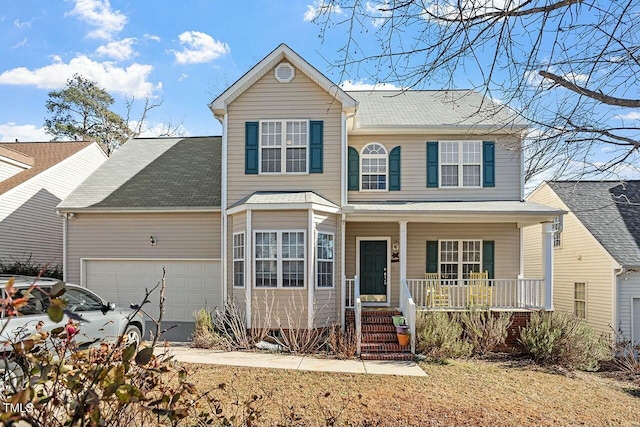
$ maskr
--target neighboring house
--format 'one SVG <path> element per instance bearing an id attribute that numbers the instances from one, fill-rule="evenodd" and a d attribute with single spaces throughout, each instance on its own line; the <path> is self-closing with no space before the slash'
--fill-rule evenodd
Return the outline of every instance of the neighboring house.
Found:
<path id="1" fill-rule="evenodd" d="M 135 209 L 121 201 L 103 205 L 109 192 L 76 201 L 80 194 L 93 194 L 88 181 L 58 207 L 68 216 L 68 241 L 69 280 L 91 287 L 108 287 L 90 273 L 100 268 L 103 276 L 119 276 L 128 263 L 147 263 L 158 258 L 220 260 L 220 276 L 215 277 L 221 300 L 233 300 L 246 315 L 247 325 L 275 328 L 316 328 L 345 322 L 345 313 L 361 304 L 371 307 L 400 307 L 408 313 L 416 302 L 418 309 L 456 309 L 470 306 L 468 286 L 480 283 L 493 289 L 482 303 L 487 306 L 514 311 L 551 308 L 550 278 L 522 279 L 521 231 L 524 226 L 552 221 L 563 211 L 523 201 L 521 134 L 526 125 L 513 120 L 504 106 L 495 105 L 474 91 L 345 92 L 285 45 L 280 45 L 211 103 L 210 108 L 223 127 L 218 157 L 203 166 L 201 178 L 213 180 L 205 189 L 219 191 L 207 206 L 212 212 L 193 213 L 202 201 L 196 195 L 176 212 L 174 207 L 144 206 Z M 141 141 L 130 141 L 92 177 L 94 187 L 100 187 L 98 174 L 109 169 L 122 171 L 122 180 L 114 183 L 111 192 L 126 188 L 148 160 L 124 162 L 125 150 L 149 150 L 163 140 Z M 192 168 L 168 161 L 153 174 L 162 181 L 149 180 L 134 186 L 139 194 L 161 192 L 166 181 L 181 181 Z M 190 309 L 217 305 L 195 291 L 178 302 L 168 299 L 167 306 L 186 304 L 184 310 L 166 318 L 185 321 Z M 434 304 L 435 281 L 425 279 L 425 272 L 438 274 L 438 290 L 446 289 L 449 298 L 445 306 Z M 209 219 L 212 228 L 193 229 L 184 214 Z M 90 245 L 87 236 L 113 223 L 111 231 Z M 170 149 L 176 153 L 188 150 L 195 140 L 187 138 Z M 488 271 L 488 277 L 470 282 L 470 272 Z M 131 280 L 120 286 L 140 289 L 141 284 Z M 538 243 L 551 245 L 551 230 Z M 162 227 L 148 227 L 161 214 Z M 114 241 L 110 250 L 97 242 Z M 149 246 L 150 235 L 157 236 L 156 246 Z M 180 231 L 166 238 L 162 233 L 175 229 Z"/>
<path id="2" fill-rule="evenodd" d="M 554 241 L 554 309 L 573 313 L 589 322 L 596 331 L 613 336 L 614 331 L 620 331 L 623 339 L 632 339 L 636 344 L 640 344 L 640 181 L 552 181 L 543 184 L 529 196 L 528 200 L 568 211 L 561 222 L 556 223 Z M 540 272 L 540 250 L 535 240 L 540 226 L 527 228 L 525 232 L 525 274 L 534 276 Z"/>
<path id="3" fill-rule="evenodd" d="M 5 264 L 10 264 L 16 261 L 24 262 L 29 259 L 35 264 L 63 267 L 63 220 L 56 212 L 56 206 L 78 185 L 106 160 L 106 156 L 94 142 L 33 142 L 31 143 L 0 143 L 0 261 Z"/>

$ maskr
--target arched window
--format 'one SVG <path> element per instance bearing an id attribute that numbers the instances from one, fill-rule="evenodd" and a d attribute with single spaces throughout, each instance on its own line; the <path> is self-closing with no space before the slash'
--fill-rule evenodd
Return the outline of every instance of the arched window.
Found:
<path id="1" fill-rule="evenodd" d="M 378 143 L 371 143 L 362 148 L 361 173 L 361 190 L 387 190 L 387 175 L 388 169 L 387 164 L 388 160 L 387 151 L 384 146 Z"/>

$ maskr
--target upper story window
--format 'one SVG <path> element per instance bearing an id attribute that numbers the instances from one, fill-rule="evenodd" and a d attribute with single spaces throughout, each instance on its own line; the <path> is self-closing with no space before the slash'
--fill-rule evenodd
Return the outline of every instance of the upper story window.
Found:
<path id="1" fill-rule="evenodd" d="M 378 143 L 371 143 L 362 148 L 361 173 L 361 190 L 387 190 L 387 151 L 384 146 Z"/>
<path id="2" fill-rule="evenodd" d="M 307 173 L 308 169 L 308 147 L 309 143 L 308 120 L 272 120 L 272 121 L 260 121 L 260 172 L 265 174 L 270 173 L 278 174 L 285 173 Z"/>
<path id="3" fill-rule="evenodd" d="M 442 141 L 440 144 L 440 157 L 441 161 L 440 174 L 441 187 L 481 187 L 482 153 L 482 141 Z"/>
<path id="4" fill-rule="evenodd" d="M 559 247 L 561 247 L 562 239 L 562 225 L 560 217 L 555 217 L 553 221 L 552 227 L 553 231 L 553 246 L 554 248 Z"/>

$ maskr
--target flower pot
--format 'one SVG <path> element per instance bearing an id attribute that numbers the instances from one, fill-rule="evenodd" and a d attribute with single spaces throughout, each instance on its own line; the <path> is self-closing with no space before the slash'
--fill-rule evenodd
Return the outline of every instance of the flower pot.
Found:
<path id="1" fill-rule="evenodd" d="M 404 334 L 408 333 L 409 327 L 408 325 L 399 325 L 395 327 L 398 334 Z"/>
<path id="2" fill-rule="evenodd" d="M 396 315 L 392 316 L 394 326 L 399 326 L 405 323 L 405 319 L 404 316 L 400 315 Z"/>
<path id="3" fill-rule="evenodd" d="M 407 333 L 397 333 L 398 342 L 400 346 L 408 346 L 410 343 L 410 335 Z"/>

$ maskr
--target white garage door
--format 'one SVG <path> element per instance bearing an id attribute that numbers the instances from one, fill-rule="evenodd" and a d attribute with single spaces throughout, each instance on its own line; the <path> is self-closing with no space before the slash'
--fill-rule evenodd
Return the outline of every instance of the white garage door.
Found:
<path id="1" fill-rule="evenodd" d="M 193 312 L 205 307 L 211 310 L 217 307 L 222 307 L 222 294 L 220 261 L 216 260 L 207 261 L 165 260 L 91 260 L 84 259 L 83 264 L 83 285 L 97 293 L 105 299 L 126 308 L 131 303 L 141 303 L 145 293 L 145 288 L 151 289 L 162 280 L 162 267 L 166 268 L 165 312 L 164 319 L 168 321 L 193 321 Z M 151 302 L 145 306 L 145 311 L 157 318 L 159 311 L 159 286 L 150 297 Z"/>

